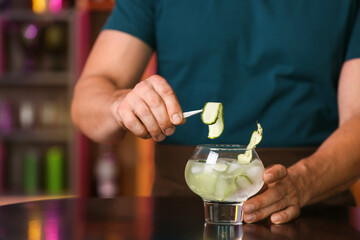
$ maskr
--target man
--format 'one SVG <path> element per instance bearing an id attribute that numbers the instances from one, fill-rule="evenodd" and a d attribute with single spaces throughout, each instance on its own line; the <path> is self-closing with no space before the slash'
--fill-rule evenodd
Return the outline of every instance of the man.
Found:
<path id="1" fill-rule="evenodd" d="M 287 168 L 279 163 L 266 169 L 263 178 L 268 189 L 244 203 L 244 221 L 254 222 L 270 216 L 272 222 L 278 224 L 290 221 L 299 215 L 300 207 L 320 201 L 349 188 L 360 176 L 360 44 L 360 0 L 282 1 L 258 0 L 251 1 L 165 0 L 118 0 L 113 12 L 95 44 L 81 77 L 76 85 L 72 107 L 72 117 L 75 124 L 91 139 L 101 142 L 118 142 L 128 130 L 140 138 L 152 138 L 160 148 L 169 145 L 194 145 L 209 142 L 206 138 L 207 127 L 202 127 L 197 119 L 189 119 L 185 124 L 181 111 L 200 109 L 208 101 L 222 102 L 224 106 L 225 129 L 223 135 L 213 142 L 246 144 L 257 119 L 264 127 L 264 137 L 260 147 L 316 147 L 315 153 L 299 159 Z M 173 184 L 173 193 L 181 188 L 171 176 L 184 171 L 172 165 L 177 163 L 171 158 L 155 160 L 158 165 L 156 175 L 163 176 L 163 183 L 155 183 L 155 189 L 165 189 Z M 158 74 L 139 83 L 140 77 L 151 55 L 155 50 L 158 58 Z"/>

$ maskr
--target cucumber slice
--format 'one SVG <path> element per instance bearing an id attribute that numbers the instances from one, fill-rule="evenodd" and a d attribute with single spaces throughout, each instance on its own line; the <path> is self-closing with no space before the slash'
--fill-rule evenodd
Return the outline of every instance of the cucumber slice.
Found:
<path id="1" fill-rule="evenodd" d="M 260 124 L 258 123 L 257 122 L 258 129 L 255 131 L 254 131 L 252 135 L 249 143 L 247 148 L 252 148 L 259 144 L 261 142 L 262 138 L 262 136 L 263 130 Z"/>
<path id="2" fill-rule="evenodd" d="M 215 102 L 207 102 L 204 107 L 203 110 L 201 117 L 203 122 L 204 123 L 208 125 L 214 124 L 217 120 L 219 115 L 221 103 Z"/>
<path id="3" fill-rule="evenodd" d="M 253 184 L 253 183 L 250 178 L 245 175 L 240 175 L 235 178 L 235 183 L 238 188 L 244 188 L 248 186 Z"/>
<path id="4" fill-rule="evenodd" d="M 208 125 L 209 127 L 208 138 L 210 139 L 214 139 L 220 136 L 222 133 L 224 129 L 223 112 L 223 107 L 221 103 L 220 102 L 220 106 L 217 120 L 216 121 L 214 124 Z"/>
<path id="5" fill-rule="evenodd" d="M 261 141 L 262 140 L 262 136 L 263 130 L 260 124 L 258 122 L 257 124 L 257 130 L 253 132 L 249 143 L 247 147 L 248 150 L 245 151 L 245 153 L 241 154 L 238 155 L 238 163 L 242 164 L 246 164 L 251 162 L 252 158 L 252 151 L 251 149 L 255 148 Z"/>
<path id="6" fill-rule="evenodd" d="M 237 190 L 237 186 L 234 183 L 234 181 L 230 181 L 227 179 L 221 178 L 217 181 L 216 186 L 216 188 L 213 195 L 213 198 L 218 201 L 223 201 L 227 199 L 230 196 Z"/>
<path id="7" fill-rule="evenodd" d="M 252 150 L 248 150 L 243 154 L 239 154 L 238 157 L 238 163 L 243 164 L 247 164 L 251 162 L 252 156 Z"/>
<path id="8" fill-rule="evenodd" d="M 224 172 L 229 168 L 228 164 L 224 163 L 217 163 L 213 165 L 211 165 L 211 167 L 212 169 L 218 172 Z"/>

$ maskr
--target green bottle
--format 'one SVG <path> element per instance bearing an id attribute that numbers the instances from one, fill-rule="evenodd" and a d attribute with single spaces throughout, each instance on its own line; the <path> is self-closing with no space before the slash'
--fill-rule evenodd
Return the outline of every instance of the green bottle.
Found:
<path id="1" fill-rule="evenodd" d="M 64 190 L 64 150 L 60 147 L 55 146 L 50 148 L 49 148 L 46 153 L 46 172 L 45 170 L 46 178 L 45 186 L 46 188 L 46 192 L 51 195 L 55 195 L 62 194 Z"/>
<path id="2" fill-rule="evenodd" d="M 37 151 L 33 149 L 28 149 L 24 154 L 23 161 L 24 159 L 24 190 L 26 194 L 34 194 L 38 193 L 39 189 L 40 181 L 40 162 L 39 155 Z"/>

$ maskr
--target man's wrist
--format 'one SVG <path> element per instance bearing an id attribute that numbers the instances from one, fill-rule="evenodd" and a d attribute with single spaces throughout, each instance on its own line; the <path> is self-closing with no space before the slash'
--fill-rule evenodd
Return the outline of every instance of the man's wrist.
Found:
<path id="1" fill-rule="evenodd" d="M 311 201 L 313 194 L 313 187 L 312 183 L 313 175 L 311 170 L 308 164 L 309 159 L 307 158 L 306 158 L 301 160 L 292 166 L 288 168 L 288 173 L 293 179 L 294 180 L 298 190 L 299 202 L 300 207 L 302 207 L 308 205 Z"/>
<path id="2" fill-rule="evenodd" d="M 120 89 L 122 90 L 118 90 L 113 93 L 112 101 L 110 105 L 110 110 L 114 120 L 116 123 L 118 125 L 125 130 L 125 128 L 121 122 L 119 118 L 118 109 L 120 105 L 126 96 L 131 90 L 129 89 Z"/>

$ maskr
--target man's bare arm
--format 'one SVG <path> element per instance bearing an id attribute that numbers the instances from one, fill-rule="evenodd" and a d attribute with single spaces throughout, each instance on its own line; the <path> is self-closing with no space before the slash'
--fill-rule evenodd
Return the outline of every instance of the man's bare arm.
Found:
<path id="1" fill-rule="evenodd" d="M 151 48 L 140 40 L 128 34 L 117 31 L 109 30 L 101 32 L 88 58 L 82 74 L 75 87 L 71 111 L 72 119 L 75 125 L 90 138 L 96 141 L 115 141 L 121 139 L 124 133 L 123 129 L 119 128 L 110 108 L 115 100 L 120 97 L 138 82 L 152 53 Z"/>
<path id="2" fill-rule="evenodd" d="M 89 57 L 83 72 L 75 88 L 72 104 L 71 113 L 74 124 L 92 140 L 100 142 L 115 142 L 121 139 L 127 130 L 139 137 L 146 138 L 152 138 L 156 141 L 161 141 L 175 131 L 175 125 L 183 123 L 182 111 L 174 92 L 165 79 L 156 75 L 140 82 L 139 81 L 143 72 L 152 53 L 152 49 L 145 43 L 133 36 L 119 31 L 107 30 L 101 33 Z"/>
<path id="3" fill-rule="evenodd" d="M 338 94 L 339 114 L 340 122 L 339 127 L 319 148 L 313 155 L 300 161 L 288 169 L 281 165 L 276 165 L 267 169 L 264 173 L 264 182 L 267 184 L 268 188 L 265 192 L 245 202 L 243 208 L 245 213 L 244 218 L 246 222 L 253 222 L 271 216 L 271 221 L 278 224 L 287 222 L 293 219 L 299 215 L 301 207 L 310 204 L 320 201 L 332 195 L 349 188 L 360 176 L 360 77 L 360 58 L 346 62 L 343 66 L 339 81 Z"/>
<path id="4" fill-rule="evenodd" d="M 309 180 L 313 182 L 316 181 L 313 190 L 308 197 L 307 203 L 313 203 L 322 200 L 331 195 L 349 188 L 360 176 L 360 85 L 360 59 L 355 59 L 346 62 L 342 69 L 339 81 L 338 92 L 339 122 L 339 129 L 336 131 L 325 141 L 314 155 L 304 161 L 304 166 L 310 173 L 313 172 Z"/>

